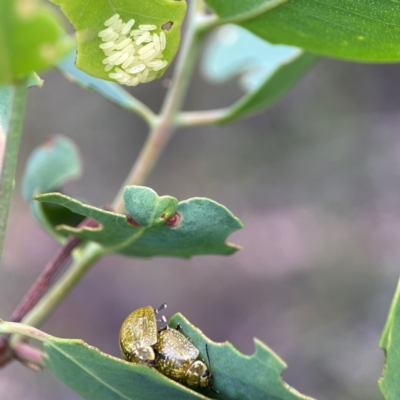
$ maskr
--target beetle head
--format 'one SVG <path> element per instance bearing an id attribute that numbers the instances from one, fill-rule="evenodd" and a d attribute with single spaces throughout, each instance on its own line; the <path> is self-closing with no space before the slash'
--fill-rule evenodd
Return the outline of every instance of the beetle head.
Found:
<path id="1" fill-rule="evenodd" d="M 188 386 L 197 387 L 208 387 L 208 382 L 210 378 L 211 380 L 211 375 L 207 368 L 206 364 L 203 361 L 197 360 L 192 363 L 187 371 L 185 378 L 185 381 Z"/>
<path id="2" fill-rule="evenodd" d="M 197 360 L 192 363 L 187 372 L 185 377 L 185 381 L 188 386 L 209 388 L 216 393 L 220 393 L 212 386 L 212 375 L 208 368 L 204 362 L 199 360 Z"/>

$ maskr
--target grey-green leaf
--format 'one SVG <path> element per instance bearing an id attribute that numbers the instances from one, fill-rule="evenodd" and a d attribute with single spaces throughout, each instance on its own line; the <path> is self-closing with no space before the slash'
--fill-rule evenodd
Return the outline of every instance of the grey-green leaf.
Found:
<path id="1" fill-rule="evenodd" d="M 76 51 L 75 49 L 57 64 L 57 68 L 70 80 L 85 89 L 99 94 L 111 102 L 116 104 L 121 107 L 128 109 L 134 108 L 136 101 L 137 100 L 118 84 L 91 76 L 80 70 L 75 66 Z"/>
<path id="2" fill-rule="evenodd" d="M 28 201 L 36 194 L 40 193 L 44 193 L 58 189 L 68 181 L 80 176 L 82 167 L 78 148 L 72 140 L 62 135 L 57 135 L 46 140 L 44 144 L 36 148 L 30 156 L 27 162 L 23 179 L 22 188 L 24 198 Z"/>
<path id="3" fill-rule="evenodd" d="M 210 80 L 216 82 L 223 82 L 236 76 L 241 76 L 240 84 L 248 93 L 230 107 L 219 122 L 229 122 L 266 109 L 271 106 L 289 90 L 315 62 L 316 57 L 303 52 L 298 48 L 287 46 L 270 44 L 242 28 L 230 24 L 219 29 L 207 46 L 202 67 L 204 75 Z"/>
<path id="4" fill-rule="evenodd" d="M 22 189 L 23 195 L 26 201 L 30 202 L 30 208 L 33 215 L 46 230 L 62 243 L 65 237 L 55 230 L 54 226 L 64 223 L 74 226 L 85 218 L 57 205 L 46 203 L 41 203 L 31 200 L 36 195 L 57 190 L 69 181 L 75 179 L 81 175 L 82 167 L 79 151 L 75 143 L 70 139 L 61 135 L 57 135 L 50 138 L 43 144 L 35 149 L 30 156 L 27 162 L 23 176 Z"/>
<path id="5" fill-rule="evenodd" d="M 377 62 L 393 62 L 400 61 L 400 27 L 399 23 L 400 9 L 400 3 L 392 0 L 362 0 L 327 0 L 323 1 L 307 0 L 289 0 L 285 1 L 269 0 L 206 0 L 206 2 L 220 17 L 238 20 L 240 25 L 264 39 L 272 43 L 292 45 L 302 48 L 312 53 L 326 56 L 358 61 Z M 268 10 L 272 4 L 277 6 L 272 9 Z"/>
<path id="6" fill-rule="evenodd" d="M 385 352 L 385 366 L 381 377 L 379 381 L 379 386 L 386 400 L 396 400 L 400 398 L 400 355 L 399 351 L 400 347 L 400 280 L 391 306 L 385 327 L 382 334 L 379 345 Z"/>
<path id="7" fill-rule="evenodd" d="M 271 106 L 292 88 L 297 82 L 314 64 L 316 60 L 315 56 L 306 53 L 302 53 L 287 63 L 282 65 L 256 89 L 251 91 L 229 108 L 229 111 L 220 122 L 225 123 L 230 122 L 266 109 Z"/>
<path id="8" fill-rule="evenodd" d="M 89 400 L 152 400 L 156 399 L 187 400 L 204 399 L 206 398 L 166 378 L 153 369 L 146 366 L 126 362 L 107 355 L 79 340 L 71 340 L 54 338 L 45 342 L 45 349 L 47 353 L 45 360 L 46 367 L 58 378 L 84 399 Z"/>
<path id="9" fill-rule="evenodd" d="M 304 396 L 284 382 L 281 375 L 286 365 L 275 353 L 261 342 L 255 339 L 255 353 L 250 356 L 242 354 L 228 342 L 222 343 L 216 343 L 207 338 L 200 330 L 189 323 L 187 319 L 178 313 L 171 318 L 169 325 L 175 328 L 179 322 L 182 328 L 181 332 L 192 340 L 195 345 L 200 351 L 201 356 L 209 364 L 213 377 L 213 385 L 221 394 L 212 396 L 218 399 L 241 400 L 313 400 L 309 397 Z M 209 349 L 207 354 L 206 345 Z"/>
<path id="10" fill-rule="evenodd" d="M 201 59 L 201 70 L 205 78 L 213 83 L 223 83 L 235 77 L 240 77 L 239 84 L 247 92 L 258 86 L 272 74 L 283 64 L 298 56 L 302 51 L 297 47 L 282 45 L 273 45 L 237 25 L 229 24 L 216 30 L 208 41 L 203 55 Z"/>
<path id="11" fill-rule="evenodd" d="M 209 199 L 203 198 L 193 198 L 179 203 L 175 198 L 168 196 L 158 196 L 151 188 L 136 186 L 127 186 L 123 195 L 128 216 L 106 211 L 92 206 L 86 205 L 74 199 L 58 193 L 45 194 L 35 197 L 38 201 L 58 204 L 67 208 L 75 213 L 97 220 L 101 224 L 97 229 L 77 228 L 63 225 L 58 227 L 59 232 L 77 237 L 85 241 L 93 241 L 103 246 L 105 252 L 116 252 L 129 256 L 143 257 L 162 256 L 170 256 L 186 258 L 202 254 L 212 254 L 229 255 L 237 251 L 239 247 L 226 242 L 226 238 L 233 232 L 242 227 L 241 222 L 228 210 L 223 206 Z"/>

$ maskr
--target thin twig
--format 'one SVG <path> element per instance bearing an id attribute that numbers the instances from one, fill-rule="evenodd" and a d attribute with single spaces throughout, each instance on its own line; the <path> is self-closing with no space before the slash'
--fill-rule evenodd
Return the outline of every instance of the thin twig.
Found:
<path id="1" fill-rule="evenodd" d="M 18 342 L 13 349 L 14 357 L 27 367 L 36 371 L 43 369 L 44 365 L 43 361 L 43 357 L 44 353 L 41 351 L 23 342 Z"/>
<path id="2" fill-rule="evenodd" d="M 23 342 L 18 342 L 12 347 L 8 347 L 7 351 L 12 354 L 12 358 L 16 359 L 22 363 L 23 365 L 36 371 L 41 371 L 44 365 L 43 360 L 43 353 L 38 349 Z M 8 322 L 0 320 L 0 332 L 4 332 L 24 335 L 30 337 L 43 341 L 43 342 L 51 338 L 51 336 L 33 327 L 21 324 L 20 323 Z M 0 355 L 0 366 L 5 364 L 6 358 Z"/>
<path id="3" fill-rule="evenodd" d="M 47 264 L 42 272 L 28 291 L 10 317 L 10 322 L 20 322 L 25 315 L 36 305 L 39 300 L 50 285 L 55 277 L 62 267 L 64 263 L 70 256 L 73 250 L 81 243 L 81 239 L 70 236 L 67 241 Z M 89 218 L 87 218 L 79 224 L 77 228 L 89 227 L 93 228 L 98 226 L 98 222 Z"/>
<path id="4" fill-rule="evenodd" d="M 151 128 L 153 126 L 157 118 L 157 115 L 144 103 L 138 99 L 132 96 L 131 96 L 129 104 L 129 106 L 123 108 L 127 108 L 129 110 L 134 112 L 142 117 L 148 124 Z"/>
<path id="5" fill-rule="evenodd" d="M 103 248 L 99 245 L 93 242 L 89 242 L 83 247 L 79 256 L 75 259 L 71 265 L 49 290 L 40 300 L 34 308 L 23 318 L 22 323 L 33 326 L 39 326 L 46 320 L 64 299 L 80 280 L 87 271 L 104 253 Z M 18 340 L 18 338 L 14 336 L 10 340 L 12 347 Z"/>
<path id="6" fill-rule="evenodd" d="M 9 319 L 12 322 L 20 322 L 29 310 L 30 311 L 37 302 L 42 296 L 62 267 L 64 263 L 69 257 L 76 246 L 80 244 L 81 240 L 74 237 L 69 237 L 65 245 L 60 248 L 54 256 L 47 264 L 42 272 L 30 288 L 14 311 Z M 94 221 L 90 220 L 84 226 L 95 226 Z"/>
<path id="7" fill-rule="evenodd" d="M 37 304 L 53 281 L 55 277 L 60 271 L 74 249 L 81 243 L 81 239 L 73 237 L 69 237 L 66 242 L 46 265 L 44 269 L 25 295 L 9 318 L 10 322 L 20 322 L 27 313 Z M 8 350 L 8 346 L 7 342 L 11 334 L 5 334 L 0 336 L 0 366 L 11 360 L 13 357 L 12 351 Z M 78 227 L 94 227 L 98 226 L 97 221 L 87 218 Z"/>
<path id="8" fill-rule="evenodd" d="M 172 79 L 172 85 L 168 91 L 159 117 L 148 137 L 146 142 L 138 158 L 132 168 L 116 197 L 113 204 L 116 213 L 124 213 L 123 192 L 125 186 L 132 185 L 140 185 L 145 181 L 157 162 L 163 150 L 171 137 L 175 127 L 175 116 L 182 105 L 195 63 L 197 53 L 200 47 L 200 41 L 201 35 L 197 32 L 196 11 L 197 1 L 192 1 L 189 6 L 185 35 L 180 51 L 177 57 L 176 65 Z"/>
<path id="9" fill-rule="evenodd" d="M 176 118 L 176 125 L 180 127 L 191 127 L 195 126 L 204 125 L 217 124 L 223 121 L 226 116 L 229 115 L 230 109 L 228 108 L 224 108 L 222 109 L 208 110 L 204 111 L 184 112 L 179 113 Z"/>
<path id="10" fill-rule="evenodd" d="M 25 108 L 27 85 L 26 78 L 9 86 L 2 86 L 2 91 L 9 92 L 10 98 L 10 104 L 9 108 L 10 114 L 10 118 L 6 118 L 7 126 L 0 126 L 0 131 L 2 131 L 2 142 L 5 133 L 5 152 L 1 151 L 4 157 L 0 157 L 0 258 L 2 253 L 10 205 L 11 197 L 14 185 L 14 178 L 21 136 L 23 119 Z M 2 109 L 8 106 L 1 104 Z"/>

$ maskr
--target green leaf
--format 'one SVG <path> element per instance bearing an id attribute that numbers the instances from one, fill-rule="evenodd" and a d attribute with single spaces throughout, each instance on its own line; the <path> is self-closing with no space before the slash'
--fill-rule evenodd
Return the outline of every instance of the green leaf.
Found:
<path id="1" fill-rule="evenodd" d="M 382 376 L 379 381 L 379 386 L 386 400 L 396 400 L 400 398 L 400 328 L 400 280 L 389 312 L 386 324 L 381 337 L 379 345 L 385 352 L 385 365 Z"/>
<path id="2" fill-rule="evenodd" d="M 210 367 L 213 377 L 213 385 L 221 394 L 212 396 L 216 398 L 234 400 L 313 400 L 309 397 L 304 396 L 284 382 L 280 375 L 287 366 L 274 352 L 255 338 L 255 352 L 252 356 L 245 355 L 236 350 L 230 342 L 216 343 L 207 338 L 200 330 L 189 323 L 187 319 L 178 313 L 172 317 L 169 323 L 170 327 L 176 327 L 178 323 L 182 326 L 181 332 L 192 340 L 194 344 L 200 351 L 201 356 Z M 209 358 L 207 354 L 206 345 L 207 345 Z"/>
<path id="3" fill-rule="evenodd" d="M 300 77 L 306 73 L 316 60 L 315 56 L 306 53 L 302 53 L 286 64 L 282 65 L 256 89 L 251 91 L 229 108 L 229 111 L 220 122 L 225 123 L 233 121 L 243 117 L 266 109 L 271 106 L 294 86 Z"/>
<path id="4" fill-rule="evenodd" d="M 269 0 L 206 0 L 207 4 L 222 18 L 230 22 L 237 22 L 243 27 L 271 43 L 284 44 L 296 46 L 316 54 L 350 60 L 373 62 L 389 62 L 400 61 L 400 3 L 390 0 L 382 0 L 378 2 L 374 0 L 327 0 L 323 1 L 307 0 L 289 0 L 285 1 Z M 269 10 L 273 4 L 277 6 Z"/>
<path id="5" fill-rule="evenodd" d="M 25 102 L 27 85 L 27 81 L 22 81 L 17 84 L 0 86 L 0 257 L 3 249 L 11 196 L 14 186 L 14 177 L 17 160 L 25 107 Z"/>
<path id="6" fill-rule="evenodd" d="M 204 397 L 166 378 L 153 369 L 143 365 L 128 363 L 105 354 L 79 340 L 53 339 L 44 345 L 47 355 L 45 362 L 46 367 L 58 378 L 84 399 L 91 400 L 127 399 L 138 400 L 171 399 L 204 399 Z"/>
<path id="7" fill-rule="evenodd" d="M 27 162 L 23 179 L 22 186 L 23 196 L 27 201 L 39 193 L 45 193 L 59 188 L 68 181 L 80 176 L 82 167 L 78 149 L 75 143 L 66 137 L 61 135 L 56 135 L 45 141 L 45 143 L 35 149 L 30 156 Z"/>
<path id="8" fill-rule="evenodd" d="M 117 252 L 129 256 L 143 257 L 162 256 L 172 256 L 186 258 L 201 254 L 215 254 L 230 255 L 240 248 L 224 241 L 234 231 L 242 227 L 241 222 L 228 210 L 223 206 L 211 200 L 204 198 L 193 198 L 179 203 L 175 198 L 168 196 L 159 197 L 151 188 L 136 186 L 127 186 L 124 192 L 125 207 L 129 215 L 123 215 L 110 212 L 84 204 L 76 200 L 58 193 L 44 194 L 36 197 L 37 201 L 59 204 L 78 214 L 95 219 L 102 225 L 98 228 L 75 228 L 68 226 L 57 226 L 59 232 L 77 237 L 83 240 L 95 242 L 103 246 L 106 252 Z"/>
<path id="9" fill-rule="evenodd" d="M 46 353 L 44 357 L 45 366 L 59 379 L 84 399 L 91 400 L 151 400 L 158 399 L 185 400 L 206 399 L 206 398 L 158 373 L 155 369 L 142 365 L 129 363 L 106 354 L 80 340 L 62 339 L 51 336 L 27 325 L 4 322 L 0 322 L 0 333 L 17 333 L 27 335 L 43 342 Z"/>
<path id="10" fill-rule="evenodd" d="M 241 76 L 240 85 L 247 91 L 246 95 L 234 104 L 219 122 L 230 122 L 248 115 L 265 109 L 272 105 L 284 95 L 315 62 L 315 56 L 303 53 L 299 48 L 280 45 L 272 45 L 242 28 L 232 25 L 228 25 L 218 30 L 206 49 L 203 60 L 203 72 L 208 79 L 215 82 L 223 82 L 236 76 Z"/>
<path id="11" fill-rule="evenodd" d="M 133 109 L 137 101 L 131 94 L 122 88 L 119 84 L 101 79 L 93 77 L 80 70 L 75 66 L 76 51 L 75 49 L 57 64 L 57 68 L 71 81 L 85 89 L 99 94 L 111 102 L 116 104 L 121 107 L 128 109 Z"/>
<path id="12" fill-rule="evenodd" d="M 2 0 L 0 3 L 0 52 L 1 56 L 0 69 L 0 84 L 9 83 L 17 79 L 24 78 L 34 71 L 43 69 L 52 65 L 62 56 L 68 51 L 72 44 L 71 40 L 67 38 L 58 18 L 56 14 L 50 9 L 43 7 L 38 0 Z"/>
<path id="13" fill-rule="evenodd" d="M 84 218 L 80 215 L 74 213 L 58 205 L 47 203 L 40 203 L 35 201 L 31 201 L 34 196 L 44 193 L 58 190 L 69 181 L 80 176 L 82 168 L 79 150 L 73 141 L 61 135 L 57 135 L 50 138 L 42 145 L 38 147 L 33 151 L 28 160 L 25 168 L 22 185 L 22 190 L 25 200 L 30 202 L 31 212 L 42 226 L 53 236 L 58 240 L 62 242 L 65 236 L 56 231 L 54 227 L 60 224 L 68 224 L 74 226 L 78 225 Z"/>
<path id="14" fill-rule="evenodd" d="M 101 63 L 105 56 L 103 50 L 98 47 L 102 42 L 98 36 L 99 32 L 105 29 L 104 22 L 118 12 L 123 22 L 127 22 L 131 19 L 136 20 L 134 28 L 142 24 L 153 24 L 157 25 L 156 33 L 164 32 L 167 38 L 167 45 L 162 58 L 170 63 L 178 50 L 180 39 L 180 30 L 186 9 L 186 1 L 164 0 L 98 0 L 94 1 L 80 0 L 51 0 L 60 7 L 74 27 L 76 32 L 78 48 L 76 63 L 77 67 L 90 75 L 110 81 L 109 73 L 104 70 L 105 65 Z M 168 30 L 162 29 L 162 25 L 172 21 L 172 27 Z M 164 70 L 157 74 L 161 76 Z"/>

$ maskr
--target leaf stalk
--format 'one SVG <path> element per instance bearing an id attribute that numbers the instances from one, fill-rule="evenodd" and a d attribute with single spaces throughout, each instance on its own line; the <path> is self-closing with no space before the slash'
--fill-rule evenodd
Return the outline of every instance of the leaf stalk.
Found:
<path id="1" fill-rule="evenodd" d="M 189 85 L 190 79 L 201 43 L 201 36 L 197 28 L 198 24 L 197 19 L 196 7 L 198 4 L 198 0 L 194 0 L 189 6 L 185 35 L 180 51 L 178 55 L 171 85 L 166 95 L 160 114 L 149 135 L 143 148 L 125 181 L 121 187 L 113 203 L 114 210 L 118 213 L 124 213 L 123 194 L 124 187 L 130 185 L 139 185 L 143 184 L 156 164 L 163 150 L 171 138 L 176 126 L 175 121 L 175 117 L 181 107 Z"/>
<path id="2" fill-rule="evenodd" d="M 81 256 L 75 260 L 72 264 L 54 285 L 40 300 L 22 320 L 23 323 L 33 326 L 38 326 L 44 322 L 53 312 L 72 289 L 77 284 L 93 263 L 99 259 L 103 254 L 103 249 L 98 245 L 92 242 L 90 242 L 82 249 Z M 14 337 L 10 339 L 12 347 L 19 339 L 18 337 Z"/>
<path id="3" fill-rule="evenodd" d="M 186 112 L 182 112 L 177 115 L 175 122 L 177 126 L 182 127 L 190 127 L 206 125 L 217 124 L 223 121 L 231 112 L 230 107 L 226 108 L 218 109 L 202 111 Z"/>

